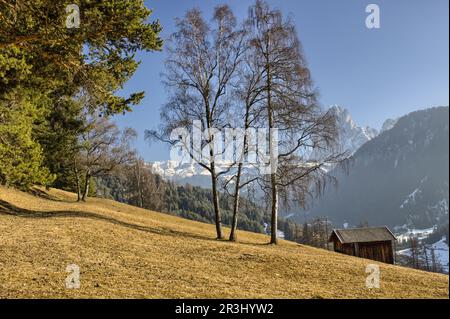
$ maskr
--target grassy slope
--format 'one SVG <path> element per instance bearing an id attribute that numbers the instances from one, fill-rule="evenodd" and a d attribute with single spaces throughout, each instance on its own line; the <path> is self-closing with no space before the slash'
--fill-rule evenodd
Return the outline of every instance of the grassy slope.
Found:
<path id="1" fill-rule="evenodd" d="M 365 268 L 371 261 L 337 254 L 284 241 L 277 247 L 266 245 L 268 238 L 264 235 L 240 232 L 240 243 L 232 243 L 213 240 L 214 230 L 213 226 L 140 209 L 108 200 L 90 199 L 88 203 L 74 204 L 74 195 L 56 189 L 39 197 L 0 187 L 0 298 L 34 297 L 39 298 L 55 297 L 60 298 L 88 297 L 151 298 L 378 298 L 394 297 L 448 298 L 448 276 L 422 272 L 394 266 L 381 264 L 381 289 L 366 289 L 365 284 Z M 73 263 L 81 267 L 81 289 L 65 289 L 66 266 Z"/>

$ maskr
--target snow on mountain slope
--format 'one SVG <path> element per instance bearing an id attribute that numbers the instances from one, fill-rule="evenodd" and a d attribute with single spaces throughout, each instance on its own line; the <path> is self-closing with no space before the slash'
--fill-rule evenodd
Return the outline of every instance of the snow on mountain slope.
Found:
<path id="1" fill-rule="evenodd" d="M 350 155 L 354 154 L 361 146 L 372 139 L 378 135 L 377 130 L 369 127 L 361 127 L 356 125 L 351 116 L 348 110 L 338 105 L 335 105 L 330 108 L 330 110 L 335 116 L 337 120 L 337 125 L 339 129 L 339 142 L 340 146 L 343 151 L 347 151 Z"/>
<path id="2" fill-rule="evenodd" d="M 418 188 L 417 188 L 409 195 L 408 196 L 405 200 L 400 206 L 401 209 L 403 209 L 407 204 L 412 203 L 414 204 L 416 200 L 416 195 L 421 193 L 421 190 Z"/>
<path id="3" fill-rule="evenodd" d="M 208 171 L 199 165 L 193 163 L 177 165 L 179 164 L 175 161 L 167 161 L 165 162 L 157 162 L 149 163 L 148 166 L 153 172 L 158 174 L 165 178 L 170 179 L 177 176 L 182 177 L 191 177 L 195 175 L 209 175 Z"/>
<path id="4" fill-rule="evenodd" d="M 443 266 L 445 272 L 448 273 L 449 271 L 449 247 L 445 241 L 445 238 L 444 238 L 432 245 L 436 255 L 436 257 Z"/>
<path id="5" fill-rule="evenodd" d="M 387 119 L 383 124 L 380 133 L 382 133 L 391 129 L 394 127 L 398 120 L 399 119 Z"/>
<path id="6" fill-rule="evenodd" d="M 198 186 L 206 188 L 210 188 L 211 179 L 208 171 L 199 165 L 195 163 L 183 164 L 178 165 L 178 163 L 174 161 L 162 161 L 158 162 L 147 163 L 147 166 L 153 173 L 158 174 L 166 180 L 172 181 L 182 185 L 185 184 L 189 184 L 194 186 Z"/>
<path id="7" fill-rule="evenodd" d="M 449 247 L 445 241 L 445 237 L 439 241 L 433 244 L 426 247 L 427 252 L 431 257 L 431 251 L 433 251 L 434 252 L 436 261 L 441 265 L 444 272 L 447 273 L 449 272 Z M 398 254 L 407 256 L 411 256 L 411 249 L 407 249 L 401 250 L 397 252 Z"/>
<path id="8" fill-rule="evenodd" d="M 369 127 L 360 127 L 354 122 L 348 110 L 340 106 L 335 105 L 330 108 L 330 110 L 336 117 L 339 130 L 339 145 L 341 150 L 347 151 L 349 155 L 353 154 L 364 144 L 378 135 L 377 130 Z M 177 165 L 176 161 L 165 161 L 161 162 L 156 162 L 148 163 L 148 167 L 155 173 L 160 175 L 167 180 L 171 180 L 180 184 L 184 184 L 188 183 L 195 186 L 205 187 L 209 188 L 211 182 L 209 172 L 199 165 L 194 163 Z M 330 170 L 335 166 L 327 168 Z M 220 164 L 218 168 L 220 169 Z"/>
<path id="9" fill-rule="evenodd" d="M 337 225 L 347 222 L 351 225 L 357 225 L 363 220 L 372 225 L 385 225 L 392 226 L 406 224 L 411 228 L 426 228 L 431 226 L 448 224 L 448 184 L 449 155 L 448 148 L 448 107 L 436 107 L 410 113 L 399 119 L 394 127 L 366 143 L 354 154 L 348 172 L 338 170 L 334 171 L 339 184 L 338 188 L 329 188 L 322 197 L 313 204 L 309 212 L 312 216 L 328 215 Z"/>
<path id="10" fill-rule="evenodd" d="M 406 224 L 402 226 L 397 226 L 393 228 L 396 232 L 395 234 L 397 239 L 397 243 L 402 244 L 408 243 L 412 238 L 415 238 L 419 240 L 424 240 L 426 239 L 435 232 L 436 232 L 438 228 L 437 225 L 435 225 L 431 227 L 423 229 L 409 229 Z M 403 231 L 399 232 L 399 229 Z"/>

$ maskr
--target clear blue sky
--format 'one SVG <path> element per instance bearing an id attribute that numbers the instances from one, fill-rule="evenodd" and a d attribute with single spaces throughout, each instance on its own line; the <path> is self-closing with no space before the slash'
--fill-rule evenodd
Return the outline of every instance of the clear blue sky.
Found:
<path id="1" fill-rule="evenodd" d="M 418 109 L 449 104 L 449 0 L 270 0 L 270 4 L 294 19 L 314 81 L 321 94 L 320 101 L 324 107 L 336 104 L 347 107 L 358 125 L 380 128 L 385 119 L 398 117 Z M 121 127 L 129 126 L 136 129 L 139 135 L 136 147 L 146 161 L 167 160 L 169 155 L 167 146 L 155 144 L 148 146 L 143 137 L 145 129 L 156 128 L 159 124 L 159 111 L 167 96 L 159 74 L 164 71 L 163 64 L 165 56 L 164 52 L 138 54 L 142 63 L 136 74 L 126 85 L 122 93 L 126 94 L 135 91 L 146 90 L 146 98 L 132 113 L 114 118 Z M 174 18 L 183 16 L 187 9 L 198 6 L 209 19 L 213 7 L 222 3 L 228 3 L 239 19 L 245 17 L 252 0 L 150 0 L 145 4 L 154 11 L 151 19 L 159 19 L 164 30 L 161 36 L 165 38 L 175 30 Z M 366 14 L 365 9 L 369 3 L 378 4 L 381 11 L 381 29 L 367 29 L 365 25 Z"/>

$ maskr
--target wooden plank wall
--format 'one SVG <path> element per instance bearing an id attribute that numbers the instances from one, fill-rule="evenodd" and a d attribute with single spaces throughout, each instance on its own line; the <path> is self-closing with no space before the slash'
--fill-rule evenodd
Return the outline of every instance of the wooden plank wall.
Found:
<path id="1" fill-rule="evenodd" d="M 356 243 L 342 244 L 338 241 L 334 241 L 334 251 L 338 252 L 359 257 L 392 264 L 394 263 L 393 249 L 391 241 L 376 242 L 364 243 Z"/>

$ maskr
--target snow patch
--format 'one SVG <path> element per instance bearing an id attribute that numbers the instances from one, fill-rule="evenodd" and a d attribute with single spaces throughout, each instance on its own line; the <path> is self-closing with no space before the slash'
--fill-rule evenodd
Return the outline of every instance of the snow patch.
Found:
<path id="1" fill-rule="evenodd" d="M 417 188 L 410 194 L 408 196 L 404 202 L 400 205 L 400 209 L 403 209 L 407 204 L 411 203 L 415 203 L 416 197 L 416 195 L 421 193 L 421 190 L 418 188 Z"/>
<path id="2" fill-rule="evenodd" d="M 430 257 L 431 255 L 431 251 L 435 250 L 434 251 L 436 262 L 442 265 L 444 272 L 448 273 L 449 271 L 449 247 L 445 241 L 445 237 L 444 236 L 441 240 L 431 245 L 426 245 L 427 255 L 428 253 Z M 411 256 L 411 249 L 406 249 L 398 251 L 397 252 L 398 254 L 406 256 Z"/>

